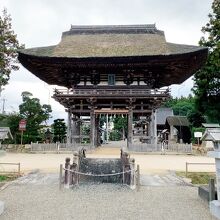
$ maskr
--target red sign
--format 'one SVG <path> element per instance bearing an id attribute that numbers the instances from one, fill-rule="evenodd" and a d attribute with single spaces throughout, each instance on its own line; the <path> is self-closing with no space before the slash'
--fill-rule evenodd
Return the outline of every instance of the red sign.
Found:
<path id="1" fill-rule="evenodd" d="M 25 131 L 26 129 L 26 120 L 25 119 L 21 119 L 19 123 L 19 130 L 21 131 Z"/>

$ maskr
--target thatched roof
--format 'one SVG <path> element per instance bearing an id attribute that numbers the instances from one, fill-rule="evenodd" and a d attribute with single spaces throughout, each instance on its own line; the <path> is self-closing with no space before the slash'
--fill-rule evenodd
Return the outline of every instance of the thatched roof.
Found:
<path id="1" fill-rule="evenodd" d="M 70 30 L 62 34 L 62 39 L 58 45 L 20 50 L 18 58 L 22 65 L 38 77 L 49 84 L 71 87 L 70 82 L 71 74 L 78 73 L 83 77 L 88 77 L 94 71 L 102 74 L 102 81 L 107 79 L 107 72 L 113 72 L 117 75 L 118 79 L 123 80 L 124 75 L 124 71 L 130 71 L 135 74 L 138 74 L 142 81 L 147 73 L 155 82 L 153 88 L 158 88 L 169 85 L 182 83 L 193 74 L 205 63 L 207 55 L 207 48 L 186 45 L 167 43 L 163 31 L 158 30 L 154 25 L 117 25 L 115 26 L 71 26 Z M 64 74 L 64 68 L 68 69 L 69 76 Z"/>
<path id="2" fill-rule="evenodd" d="M 70 31 L 63 33 L 61 41 L 58 45 L 46 47 L 41 47 L 29 49 L 21 50 L 21 53 L 38 56 L 55 57 L 72 57 L 76 58 L 97 57 L 115 57 L 138 56 L 168 55 L 182 53 L 187 53 L 205 48 L 195 46 L 167 43 L 163 32 L 156 29 L 155 25 L 146 25 L 128 26 L 72 26 Z"/>
<path id="3" fill-rule="evenodd" d="M 189 126 L 189 122 L 187 118 L 188 117 L 182 116 L 168 116 L 166 120 L 167 120 L 168 124 L 171 126 Z"/>

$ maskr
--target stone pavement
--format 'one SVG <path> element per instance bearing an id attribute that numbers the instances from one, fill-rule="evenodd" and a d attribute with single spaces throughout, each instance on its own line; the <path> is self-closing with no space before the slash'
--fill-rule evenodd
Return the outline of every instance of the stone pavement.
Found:
<path id="1" fill-rule="evenodd" d="M 182 178 L 177 176 L 173 173 L 169 172 L 171 173 L 169 173 L 165 175 L 152 174 L 146 175 L 141 175 L 140 180 L 141 185 L 144 186 L 184 186 L 189 185 Z M 58 177 L 59 179 L 59 175 L 56 173 L 42 173 L 38 170 L 34 170 L 36 171 L 33 171 L 27 175 L 21 177 L 14 181 L 13 183 L 18 184 L 24 184 L 43 185 L 57 185 L 59 182 Z"/>
<path id="2" fill-rule="evenodd" d="M 175 174 L 169 173 L 170 174 L 163 175 L 153 174 L 149 175 L 143 174 L 145 175 L 140 175 L 140 182 L 142 186 L 182 186 L 191 185 L 186 182 L 180 177 L 176 176 Z"/>
<path id="3" fill-rule="evenodd" d="M 57 185 L 59 182 L 59 175 L 56 173 L 42 173 L 38 170 L 34 170 L 28 174 L 17 179 L 18 180 L 13 181 L 13 184 L 25 184 L 42 185 Z"/>

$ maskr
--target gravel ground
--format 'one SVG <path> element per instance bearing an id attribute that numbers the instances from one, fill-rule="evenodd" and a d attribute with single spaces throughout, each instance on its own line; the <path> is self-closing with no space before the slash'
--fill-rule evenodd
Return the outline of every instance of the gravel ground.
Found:
<path id="1" fill-rule="evenodd" d="M 136 164 L 140 165 L 141 174 L 167 173 L 168 170 L 185 171 L 186 162 L 207 163 L 215 163 L 215 159 L 205 156 L 181 155 L 168 155 L 132 154 L 131 157 L 135 158 Z M 0 158 L 2 162 L 21 162 L 21 172 L 28 173 L 34 169 L 38 169 L 45 172 L 59 172 L 59 164 L 64 164 L 66 157 L 70 157 L 72 161 L 72 154 L 35 154 L 13 153 L 8 153 Z M 87 154 L 87 157 L 100 158 L 119 158 L 119 149 L 104 148 L 100 148 L 90 154 Z M 205 165 L 189 165 L 189 171 L 200 171 L 198 172 L 206 171 L 211 172 L 215 171 L 215 166 Z M 15 166 L 6 167 L 4 164 L 4 166 L 0 166 L 0 170 L 8 170 L 13 169 L 14 172 L 17 167 Z M 117 149 L 118 153 L 114 154 Z"/>
<path id="2" fill-rule="evenodd" d="M 82 185 L 72 190 L 68 189 L 58 190 L 58 185 L 53 184 L 49 185 L 21 184 L 15 183 L 0 192 L 0 200 L 5 201 L 5 210 L 0 219 L 3 220 L 39 220 L 44 219 L 63 220 L 61 219 L 70 220 L 89 220 L 130 220 L 128 219 L 137 220 L 191 220 L 214 220 L 215 218 L 210 216 L 208 205 L 199 198 L 196 187 L 182 186 L 156 187 L 142 186 L 140 192 L 133 191 L 124 186 L 110 184 Z"/>

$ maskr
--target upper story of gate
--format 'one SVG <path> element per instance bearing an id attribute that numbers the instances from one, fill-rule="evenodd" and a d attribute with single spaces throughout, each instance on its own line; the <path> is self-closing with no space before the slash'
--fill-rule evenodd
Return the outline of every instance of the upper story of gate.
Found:
<path id="1" fill-rule="evenodd" d="M 196 72 L 205 63 L 207 55 L 207 48 L 195 46 L 170 43 L 166 42 L 165 36 L 163 31 L 157 29 L 153 23 L 146 25 L 113 25 L 105 26 L 101 25 L 95 26 L 71 26 L 69 31 L 63 32 L 61 40 L 59 44 L 52 46 L 35 48 L 20 50 L 18 58 L 22 65 L 42 80 L 52 85 L 62 86 L 79 90 L 97 88 L 115 89 L 124 87 L 130 89 L 154 89 L 159 88 L 173 84 L 180 84 Z"/>

